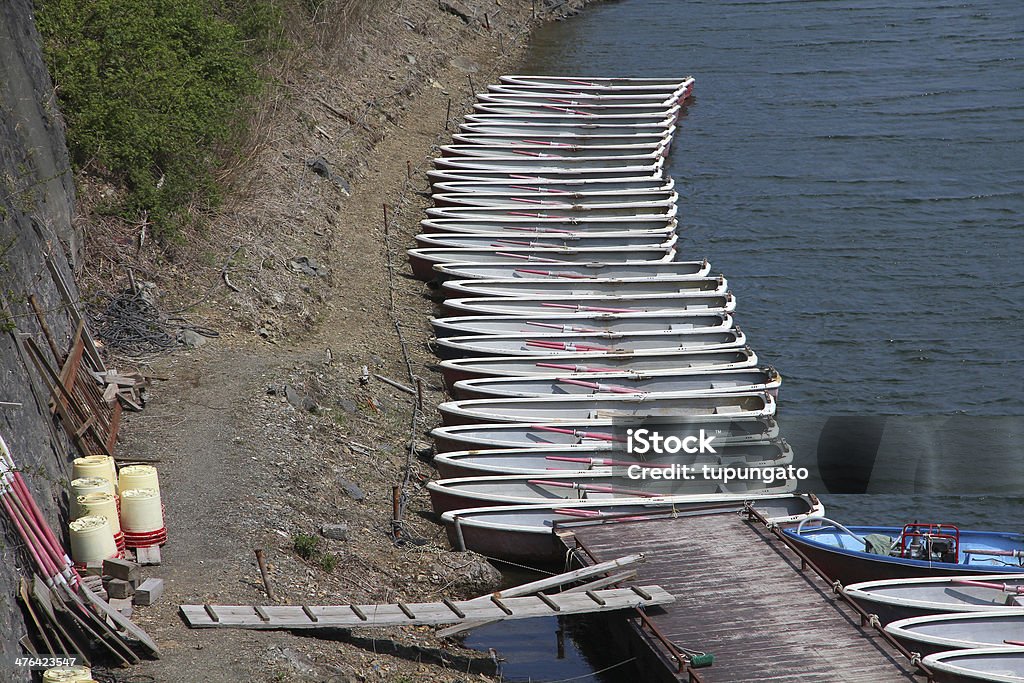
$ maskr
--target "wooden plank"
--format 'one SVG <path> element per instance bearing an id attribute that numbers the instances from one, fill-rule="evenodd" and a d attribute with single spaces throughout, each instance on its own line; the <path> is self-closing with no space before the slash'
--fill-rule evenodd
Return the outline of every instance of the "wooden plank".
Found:
<path id="1" fill-rule="evenodd" d="M 225 606 L 181 605 L 180 611 L 191 628 L 295 629 L 348 628 L 367 626 L 384 627 L 400 625 L 418 625 L 449 624 L 460 620 L 449 604 L 442 603 L 320 606 L 258 606 Z M 485 602 L 470 600 L 452 603 L 464 614 L 464 620 L 502 620 L 549 616 L 557 611 L 560 615 L 601 612 L 666 604 L 675 601 L 673 597 L 658 585 L 642 587 L 651 599 L 644 599 L 628 588 L 607 589 L 596 591 L 603 603 L 596 602 L 585 594 L 564 593 L 547 596 L 543 599 L 533 596 L 505 598 L 498 600 L 511 614 L 490 599 Z M 368 620 L 362 621 L 354 610 L 364 613 Z M 213 610 L 216 621 L 210 615 Z"/>
<path id="2" fill-rule="evenodd" d="M 500 597 L 514 597 L 532 594 L 538 594 L 544 590 L 587 579 L 621 567 L 630 566 L 643 562 L 645 558 L 643 552 L 618 558 L 569 572 L 513 587 L 496 593 Z M 466 622 L 438 630 L 435 635 L 440 638 L 449 637 L 462 632 L 485 626 L 492 622 L 488 621 Z M 618 582 L 613 581 L 595 585 L 589 584 L 585 587 L 602 588 Z M 489 600 L 489 596 L 481 596 L 473 601 Z"/>

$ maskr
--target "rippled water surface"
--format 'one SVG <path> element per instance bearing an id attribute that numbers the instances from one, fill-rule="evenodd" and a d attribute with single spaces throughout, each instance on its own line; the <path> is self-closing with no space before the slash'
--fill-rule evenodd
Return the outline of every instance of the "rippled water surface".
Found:
<path id="1" fill-rule="evenodd" d="M 706 257 L 728 277 L 739 302 L 737 318 L 761 358 L 776 365 L 784 375 L 783 410 L 807 414 L 929 414 L 1020 415 L 1024 412 L 1024 229 L 1021 224 L 1024 181 L 1024 4 L 1018 0 L 983 2 L 756 2 L 628 0 L 592 6 L 573 20 L 550 25 L 536 35 L 526 73 L 571 75 L 696 76 L 696 98 L 679 126 L 670 165 L 681 195 L 681 257 Z M 827 499 L 831 514 L 851 522 L 902 523 L 905 516 L 953 518 L 965 525 L 1019 530 L 1020 501 L 959 497 L 859 496 Z M 508 662 L 505 675 L 514 680 L 553 680 L 568 674 L 517 676 L 516 660 Z M 1017 446 L 1006 457 L 1021 457 Z"/>

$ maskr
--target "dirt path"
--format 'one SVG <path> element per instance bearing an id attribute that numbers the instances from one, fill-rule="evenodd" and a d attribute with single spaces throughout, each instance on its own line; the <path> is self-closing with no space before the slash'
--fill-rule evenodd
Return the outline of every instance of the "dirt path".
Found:
<path id="1" fill-rule="evenodd" d="M 410 277 L 404 253 L 427 204 L 424 175 L 432 147 L 444 137 L 443 121 L 450 102 L 454 121 L 465 112 L 470 74 L 479 88 L 516 63 L 530 18 L 530 3 L 503 4 L 498 15 L 492 2 L 465 2 L 476 13 L 490 12 L 491 31 L 438 9 L 436 3 L 414 1 L 374 19 L 354 44 L 348 71 L 308 73 L 304 82 L 289 84 L 290 98 L 274 114 L 267 145 L 254 160 L 246 197 L 225 220 L 230 227 L 209 262 L 237 265 L 231 272 L 238 294 L 221 287 L 198 311 L 224 329 L 240 328 L 198 348 L 162 359 L 153 367 L 169 379 L 154 386 L 147 409 L 127 423 L 120 452 L 123 458 L 159 459 L 169 534 L 163 565 L 146 573 L 166 579 L 167 590 L 159 606 L 138 609 L 136 618 L 164 648 L 164 658 L 137 668 L 159 681 L 476 681 L 495 667 L 488 655 L 440 645 L 427 628 L 346 634 L 320 639 L 280 632 L 189 631 L 177 615 L 176 605 L 196 602 L 257 604 L 266 602 L 252 550 L 266 548 L 278 601 L 297 605 L 429 599 L 482 592 L 495 583 L 494 570 L 476 557 L 450 553 L 440 528 L 429 519 L 429 503 L 418 486 L 410 487 L 405 531 L 423 543 L 397 546 L 391 540 L 392 485 L 403 480 L 410 436 L 424 440 L 442 395 L 429 348 L 430 290 Z M 408 384 L 408 369 L 391 316 L 392 306 L 399 319 L 413 372 L 424 380 L 426 415 L 415 434 L 411 429 L 413 398 L 376 380 L 360 385 L 361 367 Z M 351 182 L 350 197 L 297 162 L 321 154 Z M 327 277 L 292 272 L 282 252 L 312 256 Z M 319 538 L 313 555 L 304 561 L 292 548 L 299 533 Z M 322 524 L 347 523 L 348 541 L 320 538 Z M 364 126 L 324 112 L 324 97 L 336 111 L 363 111 Z M 414 479 L 429 478 L 430 465 L 414 461 Z M 186 277 L 185 301 L 204 289 Z M 240 256 L 222 260 L 236 242 L 247 244 Z M 384 235 L 382 205 L 388 204 L 393 221 Z M 395 274 L 389 276 L 388 246 Z"/>

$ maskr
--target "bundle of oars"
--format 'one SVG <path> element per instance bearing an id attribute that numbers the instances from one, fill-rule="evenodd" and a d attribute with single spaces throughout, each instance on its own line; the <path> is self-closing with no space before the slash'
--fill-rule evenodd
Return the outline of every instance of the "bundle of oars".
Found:
<path id="1" fill-rule="evenodd" d="M 101 647 L 114 659 L 125 664 L 139 662 L 132 645 L 157 658 L 160 652 L 147 634 L 97 596 L 81 580 L 59 541 L 49 526 L 29 490 L 4 439 L 0 434 L 0 503 L 22 541 L 35 567 L 37 575 L 29 597 L 27 582 L 22 583 L 21 596 L 31 619 L 40 633 L 40 641 L 51 651 L 47 654 L 77 654 L 85 661 L 89 661 L 88 653 Z"/>

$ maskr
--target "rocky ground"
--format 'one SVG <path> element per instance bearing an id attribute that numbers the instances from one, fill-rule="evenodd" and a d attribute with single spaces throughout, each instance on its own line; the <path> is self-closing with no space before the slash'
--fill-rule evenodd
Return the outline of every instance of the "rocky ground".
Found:
<path id="1" fill-rule="evenodd" d="M 168 589 L 159 605 L 137 609 L 135 618 L 161 645 L 165 656 L 134 671 L 161 681 L 492 681 L 496 667 L 490 656 L 436 640 L 430 628 L 323 634 L 186 629 L 176 611 L 179 603 L 255 604 L 267 602 L 253 550 L 265 549 L 273 589 L 284 604 L 333 604 L 431 600 L 475 595 L 498 586 L 502 578 L 484 559 L 451 552 L 421 487 L 433 470 L 420 456 L 443 396 L 429 347 L 430 289 L 412 278 L 404 258 L 428 200 L 424 175 L 435 147 L 447 139 L 445 114 L 455 123 L 467 110 L 471 92 L 516 67 L 532 24 L 575 10 L 578 4 L 536 3 L 538 18 L 525 0 L 411 0 L 372 8 L 355 29 L 332 41 L 311 34 L 309 50 L 296 51 L 287 64 L 269 66 L 278 81 L 254 122 L 260 136 L 242 165 L 232 171 L 237 190 L 207 229 L 172 250 L 147 240 L 144 223 L 126 237 L 93 217 L 87 225 L 89 270 L 84 279 L 94 293 L 126 286 L 126 268 L 149 289 L 164 314 L 219 333 L 217 338 L 186 333 L 190 348 L 150 358 L 144 366 L 165 378 L 150 388 L 146 410 L 126 421 L 118 454 L 125 460 L 159 460 L 169 539 L 162 564 L 146 574 L 165 578 Z M 402 483 L 408 500 L 396 544 L 392 519 L 392 486 Z M 423 410 L 414 416 L 415 397 L 376 379 L 375 373 L 411 387 L 422 380 Z M 81 179 L 87 194 L 107 191 Z M 305 559 L 295 550 L 305 542 Z"/>

